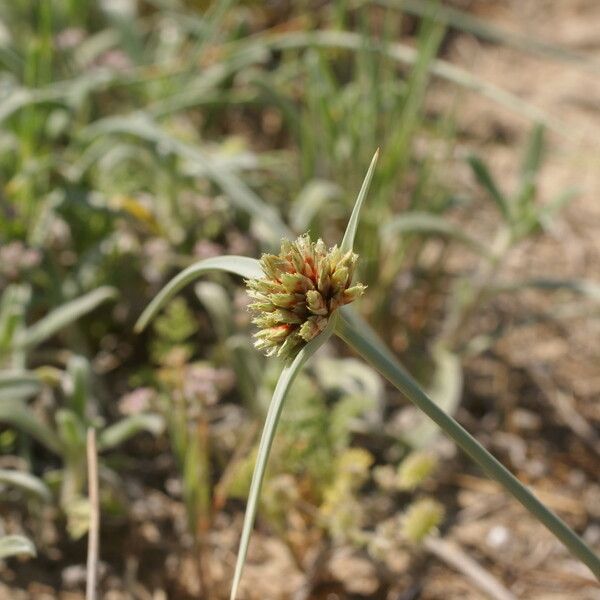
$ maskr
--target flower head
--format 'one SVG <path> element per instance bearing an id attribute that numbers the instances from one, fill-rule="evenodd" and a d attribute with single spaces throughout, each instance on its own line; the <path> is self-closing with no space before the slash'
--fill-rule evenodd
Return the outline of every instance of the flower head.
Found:
<path id="1" fill-rule="evenodd" d="M 325 329 L 330 316 L 337 308 L 351 302 L 363 294 L 365 287 L 362 283 L 351 284 L 358 256 L 351 251 L 343 252 L 337 246 L 327 249 L 323 241 L 312 242 L 309 235 L 305 234 L 294 241 L 283 240 L 279 255 L 264 254 L 259 261 L 265 277 L 247 280 L 248 293 L 254 302 L 249 306 L 255 315 L 252 322 L 259 327 L 256 337 L 255 347 L 262 349 L 270 356 L 275 355 L 292 359 L 302 347 Z"/>

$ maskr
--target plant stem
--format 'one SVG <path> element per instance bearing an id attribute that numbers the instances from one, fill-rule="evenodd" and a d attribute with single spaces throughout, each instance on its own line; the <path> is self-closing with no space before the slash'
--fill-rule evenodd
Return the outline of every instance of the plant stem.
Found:
<path id="1" fill-rule="evenodd" d="M 95 600 L 97 597 L 97 584 L 99 552 L 99 538 L 100 516 L 99 501 L 98 478 L 98 469 L 96 439 L 96 433 L 94 428 L 90 427 L 87 432 L 87 452 L 88 474 L 88 484 L 90 508 L 90 522 L 88 536 L 87 572 L 86 585 L 86 600 Z"/>
<path id="2" fill-rule="evenodd" d="M 462 450 L 481 467 L 488 476 L 498 482 L 509 492 L 534 516 L 544 525 L 578 558 L 589 567 L 593 574 L 600 580 L 600 559 L 575 532 L 570 529 L 562 520 L 539 501 L 532 493 L 457 422 L 434 403 L 423 391 L 416 382 L 398 363 L 391 353 L 377 342 L 372 331 L 366 331 L 340 314 L 336 324 L 335 333 L 377 370 L 453 439 Z"/>

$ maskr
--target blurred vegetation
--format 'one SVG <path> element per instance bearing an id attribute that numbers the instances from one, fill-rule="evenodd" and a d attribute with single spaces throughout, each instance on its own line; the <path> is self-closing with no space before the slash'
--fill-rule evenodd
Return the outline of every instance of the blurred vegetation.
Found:
<path id="1" fill-rule="evenodd" d="M 539 234 L 572 195 L 570 191 L 539 203 L 535 182 L 542 158 L 543 126 L 534 126 L 518 189 L 509 194 L 478 155 L 466 156 L 474 187 L 458 190 L 447 174 L 461 160 L 454 152 L 453 104 L 440 114 L 427 110 L 425 100 L 445 29 L 433 13 L 409 18 L 391 3 L 333 2 L 261 3 L 107 0 L 14 0 L 0 5 L 0 445 L 7 468 L 0 472 L 0 494 L 32 516 L 67 523 L 70 536 L 82 536 L 87 526 L 85 491 L 85 427 L 98 428 L 103 511 L 110 515 L 127 514 L 127 493 L 122 479 L 130 475 L 132 455 L 170 453 L 196 547 L 208 563 L 209 533 L 219 513 L 239 511 L 247 490 L 258 432 L 280 366 L 253 351 L 244 293 L 230 279 L 214 276 L 172 303 L 148 334 L 136 339 L 131 329 L 142 308 L 176 269 L 216 254 L 256 255 L 277 245 L 281 237 L 308 230 L 328 241 L 337 239 L 374 148 L 383 150 L 360 237 L 361 279 L 371 286 L 361 309 L 420 376 L 436 401 L 453 412 L 461 401 L 461 358 L 486 350 L 497 332 L 476 330 L 471 320 L 481 305 L 506 289 L 495 278 L 509 251 L 524 239 Z M 369 369 L 333 349 L 297 382 L 276 442 L 261 512 L 266 524 L 287 543 L 300 566 L 308 545 L 365 547 L 374 560 L 383 560 L 389 547 L 414 544 L 443 524 L 443 507 L 420 490 L 436 468 L 435 428 L 415 416 L 407 428 L 396 418 L 405 408 L 397 397 L 387 404 L 381 381 Z M 499 213 L 497 232 L 456 224 L 466 211 L 491 200 Z M 48 542 L 29 518 L 23 529 L 43 553 L 62 540 Z M 592 289 L 575 282 L 516 282 L 515 286 L 565 287 L 585 294 Z M 460 273 L 447 265 L 455 254 L 468 256 Z M 212 581 L 200 559 L 204 586 Z M 158 437 L 151 441 L 135 434 L 147 431 Z M 288 535 L 303 521 L 302 536 Z M 11 540 L 29 553 L 27 540 Z"/>

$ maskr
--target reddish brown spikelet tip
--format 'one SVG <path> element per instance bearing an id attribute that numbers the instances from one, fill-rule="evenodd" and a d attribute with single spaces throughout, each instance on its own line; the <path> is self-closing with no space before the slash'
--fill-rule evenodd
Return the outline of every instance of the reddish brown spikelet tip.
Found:
<path id="1" fill-rule="evenodd" d="M 365 286 L 360 283 L 352 283 L 358 256 L 352 252 L 343 252 L 336 246 L 328 249 L 320 238 L 314 243 L 306 233 L 293 241 L 283 240 L 279 255 L 265 254 L 260 259 L 264 277 L 247 281 L 248 292 L 253 301 L 249 307 L 254 313 L 253 323 L 259 327 L 256 337 L 255 346 L 265 351 L 268 356 L 277 355 L 291 360 L 305 344 L 324 330 L 332 313 L 338 308 L 353 301 L 364 293 Z"/>

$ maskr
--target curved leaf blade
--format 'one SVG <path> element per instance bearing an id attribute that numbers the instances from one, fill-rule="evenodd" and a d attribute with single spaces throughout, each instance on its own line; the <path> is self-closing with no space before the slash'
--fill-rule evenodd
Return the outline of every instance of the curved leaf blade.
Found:
<path id="1" fill-rule="evenodd" d="M 203 274 L 212 271 L 223 271 L 237 275 L 247 279 L 253 279 L 262 277 L 263 273 L 258 260 L 246 257 L 233 255 L 231 256 L 222 256 L 211 258 L 197 262 L 184 270 L 175 277 L 159 292 L 142 313 L 135 326 L 135 331 L 139 333 L 144 330 L 147 325 L 154 317 L 180 290 Z"/>
<path id="2" fill-rule="evenodd" d="M 26 537 L 18 535 L 10 535 L 0 538 L 0 559 L 7 558 L 16 555 L 28 555 L 34 557 L 36 556 L 36 550 L 34 544 Z"/>
<path id="3" fill-rule="evenodd" d="M 486 191 L 497 206 L 505 221 L 510 224 L 512 218 L 511 207 L 508 201 L 500 191 L 497 186 L 486 164 L 478 156 L 470 155 L 467 160 L 471 168 L 476 179 L 482 188 Z"/>
<path id="4" fill-rule="evenodd" d="M 230 596 L 230 600 L 235 600 L 240 581 L 257 510 L 258 503 L 267 463 L 275 432 L 287 394 L 294 380 L 307 360 L 330 338 L 333 333 L 337 319 L 337 313 L 330 318 L 328 326 L 322 333 L 303 347 L 295 358 L 290 364 L 285 366 L 279 377 L 267 414 L 261 437 L 255 466 L 251 482 L 238 553 Z"/>
<path id="5" fill-rule="evenodd" d="M 161 434 L 164 429 L 165 424 L 162 416 L 152 413 L 142 413 L 124 418 L 112 425 L 106 428 L 99 434 L 98 443 L 98 450 L 102 451 L 114 448 L 125 442 L 132 437 L 141 432 L 148 432 L 156 436 Z"/>
<path id="6" fill-rule="evenodd" d="M 161 151 L 168 151 L 185 160 L 203 165 L 207 176 L 227 194 L 232 203 L 263 225 L 263 231 L 259 230 L 266 242 L 275 243 L 279 237 L 290 237 L 290 231 L 274 208 L 266 203 L 231 169 L 222 162 L 217 162 L 213 156 L 197 145 L 186 143 L 162 129 L 154 120 L 141 112 L 125 117 L 107 117 L 90 125 L 83 130 L 82 137 L 87 140 L 106 135 L 129 135 L 161 147 Z"/>
<path id="7" fill-rule="evenodd" d="M 103 303 L 117 297 L 117 291 L 114 287 L 103 286 L 76 299 L 68 302 L 57 308 L 33 325 L 24 331 L 17 344 L 19 348 L 30 348 L 36 346 L 52 336 L 59 331 L 71 324 Z"/>
<path id="8" fill-rule="evenodd" d="M 51 451 L 58 455 L 62 455 L 62 446 L 59 438 L 52 428 L 43 422 L 30 410 L 21 402 L 0 402 L 0 422 L 25 432 L 30 435 Z"/>
<path id="9" fill-rule="evenodd" d="M 41 390 L 41 384 L 39 378 L 34 372 L 23 370 L 7 370 L 0 373 L 0 402 L 5 401 L 15 401 L 26 400 L 35 395 Z"/>
<path id="10" fill-rule="evenodd" d="M 352 250 L 354 245 L 354 241 L 361 209 L 368 192 L 374 172 L 379 156 L 379 149 L 377 149 L 373 157 L 364 179 L 358 195 L 344 235 L 340 247 L 342 251 L 346 252 Z"/>
<path id="11" fill-rule="evenodd" d="M 455 414 L 462 398 L 463 384 L 463 374 L 461 362 L 459 356 L 439 344 L 431 350 L 431 358 L 434 364 L 433 380 L 427 390 L 429 397 L 442 409 L 451 416 Z M 439 433 L 439 427 L 422 413 L 414 408 L 417 413 L 415 421 L 407 431 L 403 433 L 402 438 L 408 444 L 414 448 L 424 448 L 430 445 Z"/>
<path id="12" fill-rule="evenodd" d="M 459 228 L 438 215 L 416 211 L 396 216 L 388 223 L 383 226 L 382 234 L 389 236 L 400 233 L 420 233 L 437 235 L 453 239 L 470 248 L 490 261 L 493 257 L 490 251 L 481 243 L 467 234 Z"/>
<path id="13" fill-rule="evenodd" d="M 50 502 L 51 498 L 51 494 L 49 489 L 43 481 L 37 477 L 28 473 L 11 469 L 0 469 L 0 484 L 4 486 L 10 486 L 18 488 L 30 494 L 37 496 L 42 500 Z"/>

